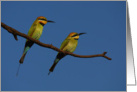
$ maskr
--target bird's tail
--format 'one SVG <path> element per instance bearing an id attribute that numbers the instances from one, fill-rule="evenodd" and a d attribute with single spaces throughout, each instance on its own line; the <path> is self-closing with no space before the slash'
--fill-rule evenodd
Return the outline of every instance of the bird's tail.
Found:
<path id="1" fill-rule="evenodd" d="M 27 53 L 27 51 L 31 48 L 28 46 L 24 48 L 23 54 L 19 61 L 20 64 L 22 64 Z"/>
<path id="2" fill-rule="evenodd" d="M 20 63 L 17 71 L 16 76 L 18 76 L 19 71 L 21 63 L 22 65 L 24 60 L 24 59 L 26 55 L 26 53 L 23 53 L 23 54 L 20 60 L 19 59 L 19 63 Z"/>
<path id="3" fill-rule="evenodd" d="M 51 72 L 53 72 L 55 67 L 59 61 L 60 60 L 64 57 L 67 56 L 63 53 L 57 53 L 59 54 L 55 57 L 57 58 L 55 59 L 53 64 L 49 70 L 48 76 L 50 73 Z"/>
<path id="4" fill-rule="evenodd" d="M 18 76 L 19 71 L 21 63 L 20 63 L 17 71 L 16 76 Z"/>
<path id="5" fill-rule="evenodd" d="M 26 55 L 26 53 L 23 53 L 22 57 L 20 58 L 19 63 L 22 64 Z"/>
<path id="6" fill-rule="evenodd" d="M 57 58 L 57 60 L 56 58 L 53 64 L 49 70 L 48 76 L 49 75 L 51 71 L 52 73 L 54 69 L 60 59 Z"/>
<path id="7" fill-rule="evenodd" d="M 17 71 L 16 76 L 18 76 L 19 71 L 21 63 L 22 65 L 23 63 L 23 62 L 28 50 L 29 50 L 30 47 L 28 46 L 24 48 L 23 54 L 19 61 L 19 66 Z"/>

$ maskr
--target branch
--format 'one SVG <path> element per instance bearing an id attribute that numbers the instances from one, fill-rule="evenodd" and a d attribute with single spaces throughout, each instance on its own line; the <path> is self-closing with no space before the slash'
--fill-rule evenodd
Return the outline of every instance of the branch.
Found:
<path id="1" fill-rule="evenodd" d="M 51 44 L 45 44 L 41 42 L 38 40 L 36 40 L 23 33 L 20 32 L 15 29 L 14 29 L 11 27 L 10 27 L 7 25 L 1 22 L 1 26 L 5 29 L 10 33 L 13 34 L 13 35 L 16 41 L 17 39 L 18 41 L 17 35 L 32 41 L 33 42 L 40 46 L 48 48 L 54 50 L 58 52 L 61 52 L 67 55 L 70 55 L 75 57 L 84 58 L 88 58 L 99 57 L 103 57 L 109 60 L 111 60 L 111 58 L 107 57 L 106 54 L 108 52 L 101 53 L 103 54 L 89 55 L 79 55 L 64 51 L 59 49 Z"/>

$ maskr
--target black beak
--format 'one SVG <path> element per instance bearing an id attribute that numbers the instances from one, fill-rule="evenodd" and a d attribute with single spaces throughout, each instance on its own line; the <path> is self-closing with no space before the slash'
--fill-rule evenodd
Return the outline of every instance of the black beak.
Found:
<path id="1" fill-rule="evenodd" d="M 47 21 L 47 22 L 56 23 L 54 21 L 48 20 Z"/>
<path id="2" fill-rule="evenodd" d="M 85 34 L 87 33 L 79 33 L 79 35 Z"/>

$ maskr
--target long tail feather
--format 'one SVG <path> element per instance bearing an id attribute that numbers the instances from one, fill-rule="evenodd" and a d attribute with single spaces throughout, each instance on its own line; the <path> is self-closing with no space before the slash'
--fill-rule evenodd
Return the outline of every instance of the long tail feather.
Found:
<path id="1" fill-rule="evenodd" d="M 50 69 L 49 70 L 48 76 L 49 74 L 50 76 L 51 71 L 52 73 L 54 69 L 58 62 L 54 62 Z"/>
<path id="2" fill-rule="evenodd" d="M 65 55 L 66 57 L 66 55 L 62 53 L 57 53 L 59 54 L 55 57 L 57 58 L 55 59 L 53 64 L 49 70 L 48 76 L 51 72 L 53 72 L 56 66 L 60 59 L 61 60 Z"/>
<path id="3" fill-rule="evenodd" d="M 24 59 L 26 55 L 26 53 L 23 53 L 23 54 L 20 60 L 19 61 L 19 66 L 17 70 L 16 76 L 18 76 L 19 71 L 21 63 L 22 65 L 24 60 Z"/>
<path id="4" fill-rule="evenodd" d="M 54 62 L 50 69 L 49 70 L 50 72 L 54 72 L 53 71 L 58 62 Z"/>
<path id="5" fill-rule="evenodd" d="M 26 55 L 26 53 L 23 53 L 23 54 L 20 60 L 19 61 L 20 64 L 22 64 Z"/>
<path id="6" fill-rule="evenodd" d="M 59 61 L 60 59 L 57 58 L 55 59 L 53 64 L 49 70 L 48 76 L 49 74 L 50 76 L 51 71 L 52 73 L 55 67 Z"/>

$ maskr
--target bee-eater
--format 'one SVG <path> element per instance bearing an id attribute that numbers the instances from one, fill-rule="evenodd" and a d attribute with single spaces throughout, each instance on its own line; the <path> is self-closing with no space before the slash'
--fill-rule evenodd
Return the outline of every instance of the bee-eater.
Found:
<path id="1" fill-rule="evenodd" d="M 39 40 L 40 36 L 41 37 L 43 30 L 44 25 L 48 23 L 46 22 L 50 22 L 54 23 L 54 21 L 47 20 L 45 17 L 41 16 L 39 17 L 37 17 L 37 18 L 33 23 L 28 32 L 28 36 L 29 36 L 37 40 Z M 19 63 L 22 64 L 24 60 L 25 56 L 26 55 L 28 51 L 34 43 L 34 42 L 31 41 L 27 39 L 25 45 L 22 57 L 20 58 Z"/>
<path id="2" fill-rule="evenodd" d="M 71 32 L 73 33 L 70 33 L 67 37 L 62 43 L 60 47 L 60 49 L 64 51 L 71 52 L 71 53 L 74 52 L 77 46 L 79 37 L 81 35 L 86 33 L 79 33 L 79 34 L 75 32 Z M 59 61 L 60 60 L 67 55 L 63 54 L 65 53 L 61 53 L 59 52 L 56 57 L 53 64 L 49 70 L 48 76 L 49 75 L 51 71 L 52 73 L 55 67 Z"/>

